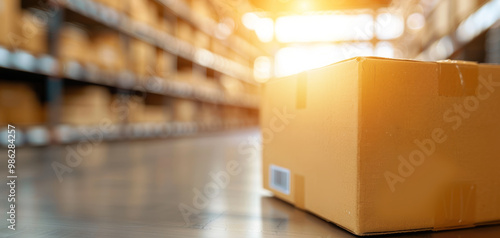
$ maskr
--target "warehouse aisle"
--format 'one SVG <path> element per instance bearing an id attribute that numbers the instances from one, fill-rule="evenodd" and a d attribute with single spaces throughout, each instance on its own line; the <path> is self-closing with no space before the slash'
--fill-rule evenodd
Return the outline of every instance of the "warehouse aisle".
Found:
<path id="1" fill-rule="evenodd" d="M 143 141 L 87 144 L 83 143 L 53 148 L 18 148 L 18 222 L 17 233 L 7 232 L 6 219 L 1 219 L 0 237 L 215 237 L 355 237 L 311 214 L 295 209 L 290 205 L 273 198 L 271 194 L 261 189 L 261 160 L 256 148 L 252 144 L 259 136 L 258 129 L 250 129 L 169 140 Z M 415 237 L 467 237 L 474 235 L 485 237 L 495 234 L 500 228 L 494 227 L 435 233 L 419 233 L 408 236 Z M 61 168 L 72 169 L 64 172 L 59 180 L 52 166 L 57 164 Z M 1 198 L 7 197 L 6 186 L 1 186 Z M 1 153 L 1 167 L 6 166 L 5 153 Z M 5 172 L 2 168 L 1 179 L 5 185 Z M 0 206 L 6 206 L 6 199 L 0 199 Z M 79 165 L 77 155 L 83 160 Z"/>

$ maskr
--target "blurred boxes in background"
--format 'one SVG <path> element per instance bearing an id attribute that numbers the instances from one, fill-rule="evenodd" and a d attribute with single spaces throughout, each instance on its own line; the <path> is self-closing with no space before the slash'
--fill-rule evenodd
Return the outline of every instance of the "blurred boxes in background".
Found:
<path id="1" fill-rule="evenodd" d="M 91 37 L 91 44 L 93 48 L 93 57 L 92 62 L 96 63 L 99 68 L 111 72 L 119 72 L 125 69 L 125 55 L 123 52 L 124 46 L 122 42 L 118 33 L 104 29 L 99 30 L 94 32 Z"/>
<path id="2" fill-rule="evenodd" d="M 44 13 L 43 11 L 35 8 L 30 8 L 22 11 L 22 15 L 21 20 L 18 24 L 20 36 L 19 43 L 19 48 L 27 51 L 35 55 L 46 54 L 48 50 L 47 33 L 47 24 L 41 19 L 37 17 Z"/>
<path id="3" fill-rule="evenodd" d="M 193 43 L 194 40 L 193 39 L 194 37 L 193 30 L 190 24 L 184 21 L 180 20 L 177 21 L 176 35 L 178 38 L 184 41 L 191 43 Z"/>
<path id="4" fill-rule="evenodd" d="M 168 122 L 172 120 L 172 115 L 171 110 L 167 110 L 167 108 L 163 105 L 151 104 L 147 104 L 144 97 L 136 96 L 132 96 L 128 102 L 128 109 L 129 115 L 128 120 L 132 123 L 143 123 L 148 122 L 157 123 Z"/>
<path id="5" fill-rule="evenodd" d="M 197 15 L 210 18 L 215 19 L 215 14 L 213 10 L 213 8 L 210 2 L 206 0 L 191 0 L 190 3 L 192 9 Z"/>
<path id="6" fill-rule="evenodd" d="M 92 125 L 106 118 L 117 124 L 127 123 L 166 122 L 175 120 L 186 122 L 205 122 L 224 121 L 224 107 L 242 102 L 245 87 L 240 79 L 233 78 L 224 86 L 220 81 L 226 74 L 239 75 L 240 68 L 228 69 L 235 65 L 227 61 L 238 59 L 228 47 L 235 39 L 225 38 L 221 41 L 212 31 L 220 19 L 227 19 L 235 16 L 222 16 L 213 3 L 203 0 L 194 0 L 179 4 L 183 13 L 175 13 L 177 4 L 151 0 L 116 1 L 110 0 L 75 1 L 56 2 L 64 13 L 62 18 L 52 16 L 54 8 L 45 1 L 0 0 L 0 46 L 9 50 L 0 49 L 0 65 L 10 72 L 35 73 L 38 78 L 55 77 L 61 79 L 52 81 L 50 87 L 61 87 L 62 95 L 45 95 L 48 90 L 23 78 L 24 85 L 42 90 L 37 101 L 41 105 L 24 107 L 41 108 L 42 114 L 50 111 L 61 112 L 61 117 L 51 116 L 47 127 L 57 124 Z M 127 113 L 113 112 L 115 99 L 122 97 Z M 57 45 L 48 42 L 49 32 L 48 23 L 54 23 L 52 31 L 59 34 L 50 37 L 57 38 Z M 157 76 L 169 82 L 152 86 L 151 76 Z M 134 101 L 127 96 L 143 94 L 146 100 Z M 221 55 L 214 57 L 204 52 L 191 51 L 200 48 Z M 35 123 L 46 120 L 43 116 L 29 116 Z M 47 98 L 61 97 L 61 105 Z M 148 101 L 151 96 L 163 98 L 154 102 Z M 40 106 L 45 103 L 44 97 L 52 104 L 44 108 Z M 0 121 L 12 120 L 2 113 Z M 227 98 L 225 93 L 232 94 L 234 98 Z M 38 114 L 39 109 L 33 109 L 33 114 Z M 48 52 L 51 45 L 57 48 Z"/>
<path id="7" fill-rule="evenodd" d="M 207 104 L 203 104 L 198 113 L 198 122 L 204 123 L 206 124 L 210 124 L 218 122 L 222 116 L 220 112 L 220 106 L 215 105 L 206 103 Z"/>
<path id="8" fill-rule="evenodd" d="M 112 118 L 110 112 L 111 96 L 107 88 L 96 86 L 86 86 L 82 87 L 75 87 L 65 88 L 62 101 L 62 117 L 61 122 L 64 123 L 78 125 L 94 125 L 98 124 L 105 119 L 111 120 Z"/>
<path id="9" fill-rule="evenodd" d="M 124 12 L 128 9 L 130 2 L 129 4 L 129 0 L 122 0 L 118 1 L 114 0 L 96 0 L 96 2 L 99 2 L 103 4 L 104 6 L 109 7 L 119 12 Z M 134 2 L 134 0 L 131 1 Z"/>
<path id="10" fill-rule="evenodd" d="M 131 18 L 138 21 L 149 25 L 154 26 L 156 14 L 154 14 L 154 12 L 155 6 L 153 6 L 151 1 L 147 0 L 130 0 L 129 3 L 129 7 L 128 11 Z"/>
<path id="11" fill-rule="evenodd" d="M 222 44 L 218 41 L 211 41 L 211 51 L 215 53 L 223 56 L 227 56 L 228 55 L 228 51 L 227 47 Z"/>
<path id="12" fill-rule="evenodd" d="M 21 83 L 3 82 L 0 81 L 0 124 L 5 124 L 10 123 L 22 126 L 42 124 L 45 122 L 45 111 L 38 98 L 34 90 L 30 86 Z"/>
<path id="13" fill-rule="evenodd" d="M 174 121 L 183 122 L 194 122 L 197 120 L 196 115 L 197 117 L 198 106 L 198 102 L 190 100 L 182 99 L 175 99 L 173 103 L 173 107 Z"/>
<path id="14" fill-rule="evenodd" d="M 175 57 L 171 54 L 159 48 L 156 48 L 156 66 L 155 75 L 156 75 L 165 79 L 168 78 L 173 75 L 173 73 L 175 70 Z"/>
<path id="15" fill-rule="evenodd" d="M 140 76 L 144 76 L 153 74 L 156 67 L 155 66 L 156 52 L 155 47 L 145 42 L 140 40 L 132 39 L 130 42 L 130 53 L 131 51 L 130 60 L 130 67 L 134 73 Z"/>
<path id="16" fill-rule="evenodd" d="M 82 25 L 74 23 L 65 23 L 61 29 L 59 43 L 59 55 L 62 62 L 66 63 L 70 61 L 75 61 L 81 63 L 89 62 L 96 56 L 88 52 L 92 52 L 90 45 L 90 39 L 89 35 L 87 31 Z"/>
<path id="17" fill-rule="evenodd" d="M 19 22 L 21 19 L 22 14 L 21 11 L 21 0 L 2 0 L 0 3 L 0 45 L 1 45 L 10 49 L 17 48 L 20 43 L 19 41 L 22 40 L 20 36 L 20 31 Z"/>
<path id="18" fill-rule="evenodd" d="M 199 30 L 196 30 L 194 33 L 194 45 L 201 48 L 206 49 L 210 49 L 210 41 L 211 41 L 209 36 L 203 32 Z"/>

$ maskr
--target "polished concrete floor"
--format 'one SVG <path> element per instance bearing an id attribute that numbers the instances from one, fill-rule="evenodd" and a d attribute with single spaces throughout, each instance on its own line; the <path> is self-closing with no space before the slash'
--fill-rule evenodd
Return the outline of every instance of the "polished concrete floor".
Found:
<path id="1" fill-rule="evenodd" d="M 48 148 L 18 148 L 17 215 L 17 230 L 13 231 L 7 229 L 6 212 L 8 191 L 6 184 L 7 150 L 0 149 L 0 172 L 2 184 L 0 188 L 0 206 L 3 216 L 0 220 L 0 237 L 121 237 L 299 237 L 354 237 L 342 229 L 311 214 L 296 209 L 292 206 L 274 198 L 271 194 L 261 188 L 261 162 L 258 154 L 246 154 L 238 149 L 243 142 L 246 148 L 254 144 L 259 135 L 256 129 L 164 140 L 104 143 L 96 140 L 95 144 L 84 143 Z M 393 236 L 391 237 L 436 237 L 441 238 L 500 237 L 500 225 L 446 232 L 427 232 Z M 228 164 L 242 171 L 236 175 L 226 174 Z"/>

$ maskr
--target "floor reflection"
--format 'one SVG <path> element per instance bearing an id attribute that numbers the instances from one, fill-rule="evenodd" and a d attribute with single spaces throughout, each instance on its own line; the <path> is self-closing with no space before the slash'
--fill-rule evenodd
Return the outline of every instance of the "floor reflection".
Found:
<path id="1" fill-rule="evenodd" d="M 76 150 L 75 145 L 39 148 L 18 148 L 18 228 L 15 233 L 7 229 L 6 219 L 0 219 L 0 237 L 176 237 L 355 237 L 342 229 L 309 213 L 296 209 L 291 205 L 274 198 L 271 194 L 261 188 L 261 163 L 258 153 L 242 154 L 238 149 L 241 142 L 258 136 L 257 129 L 193 137 L 155 141 L 101 143 L 93 147 L 90 153 L 83 157 L 81 164 L 64 173 L 61 182 L 52 168 L 54 162 L 67 164 L 68 146 Z M 435 238 L 500 237 L 500 226 L 485 227 L 445 232 L 428 232 L 398 235 L 392 237 L 431 237 Z M 236 162 L 241 170 L 240 174 L 224 176 L 220 174 L 228 173 L 227 165 Z M 6 153 L 0 153 L 0 166 L 6 167 Z M 6 170 L 0 170 L 1 183 L 6 183 Z M 4 186 L 0 186 L 0 197 L 6 197 L 8 192 Z M 0 199 L 0 205 L 3 209 L 7 204 L 6 199 Z M 181 204 L 187 213 L 181 213 Z"/>

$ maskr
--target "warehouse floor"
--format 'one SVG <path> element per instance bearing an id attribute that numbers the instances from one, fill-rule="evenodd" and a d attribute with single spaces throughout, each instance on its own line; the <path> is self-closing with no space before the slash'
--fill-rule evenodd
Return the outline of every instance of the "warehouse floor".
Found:
<path id="1" fill-rule="evenodd" d="M 18 148 L 17 215 L 17 228 L 15 232 L 7 229 L 6 219 L 0 219 L 0 237 L 204 237 L 354 237 L 343 230 L 311 214 L 296 209 L 292 206 L 273 198 L 270 193 L 261 188 L 261 164 L 259 155 L 241 149 L 251 148 L 259 134 L 257 129 L 244 130 L 165 140 L 104 143 L 87 144 L 83 143 L 51 148 Z M 500 225 L 447 232 L 428 232 L 411 234 L 397 237 L 499 237 Z M 6 207 L 8 192 L 5 185 L 0 187 L 0 206 Z M 6 167 L 6 154 L 2 148 L 0 158 L 2 168 Z M 0 172 L 3 184 L 7 183 L 5 169 Z M 53 166 L 58 168 L 60 181 Z M 230 172 L 240 172 L 231 176 Z"/>

